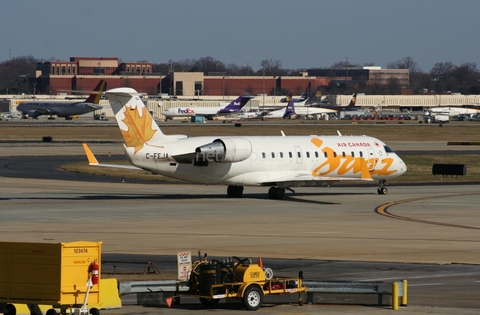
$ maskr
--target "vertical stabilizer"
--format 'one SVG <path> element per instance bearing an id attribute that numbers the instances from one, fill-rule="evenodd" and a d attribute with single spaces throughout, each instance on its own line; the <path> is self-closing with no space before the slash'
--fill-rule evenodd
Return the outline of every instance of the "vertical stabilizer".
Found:
<path id="1" fill-rule="evenodd" d="M 345 109 L 355 109 L 356 105 L 356 101 L 357 93 L 354 93 L 352 96 L 352 98 L 350 102 L 346 107 Z"/>
<path id="2" fill-rule="evenodd" d="M 290 118 L 292 116 L 296 115 L 294 103 L 294 100 L 292 99 L 290 99 L 285 111 L 284 116 L 283 114 L 283 119 Z"/>
<path id="3" fill-rule="evenodd" d="M 243 107 L 247 104 L 249 100 L 253 98 L 253 96 L 239 96 L 239 97 L 230 103 L 224 108 L 220 110 L 220 113 L 236 113 L 240 112 Z"/>
<path id="4" fill-rule="evenodd" d="M 94 89 L 94 90 L 89 96 L 86 100 L 87 103 L 99 104 L 102 94 L 97 92 L 104 92 L 106 89 L 106 84 L 107 84 L 105 80 L 101 80 Z"/>
<path id="5" fill-rule="evenodd" d="M 139 151 L 145 144 L 159 147 L 164 139 L 164 134 L 156 123 L 135 89 L 129 88 L 117 88 L 104 92 L 109 101 L 115 114 L 115 116 L 125 142 L 126 147 L 131 147 L 135 148 L 135 152 Z"/>

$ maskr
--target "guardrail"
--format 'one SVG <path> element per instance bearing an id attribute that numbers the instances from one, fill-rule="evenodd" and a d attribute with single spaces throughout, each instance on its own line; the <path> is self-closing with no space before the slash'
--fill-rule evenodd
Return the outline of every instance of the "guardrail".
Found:
<path id="1" fill-rule="evenodd" d="M 341 281 L 333 282 L 306 280 L 302 284 L 307 287 L 307 303 L 314 303 L 314 294 L 324 293 L 347 294 L 374 294 L 378 295 L 378 305 L 383 305 L 383 296 L 387 295 L 392 297 L 392 310 L 398 310 L 400 300 L 400 306 L 407 306 L 407 279 L 400 282 L 387 283 L 383 282 L 345 282 Z M 163 281 L 145 281 L 119 282 L 118 287 L 119 295 L 137 294 L 144 293 L 166 293 L 174 295 L 176 291 L 176 285 L 177 281 L 173 280 L 165 280 Z M 179 287 L 179 292 L 188 292 L 188 287 L 184 285 Z"/>

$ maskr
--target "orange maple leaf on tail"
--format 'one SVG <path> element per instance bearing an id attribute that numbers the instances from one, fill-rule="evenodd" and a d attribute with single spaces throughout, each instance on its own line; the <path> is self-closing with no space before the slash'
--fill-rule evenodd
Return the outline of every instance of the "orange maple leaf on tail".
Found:
<path id="1" fill-rule="evenodd" d="M 149 141 L 154 135 L 156 131 L 151 128 L 153 119 L 152 118 L 147 111 L 146 107 L 142 107 L 142 113 L 140 116 L 137 109 L 133 109 L 126 107 L 124 113 L 125 117 L 122 121 L 127 125 L 127 130 L 121 130 L 125 143 L 127 147 L 135 147 L 135 153 L 136 153 L 143 148 L 145 142 Z"/>

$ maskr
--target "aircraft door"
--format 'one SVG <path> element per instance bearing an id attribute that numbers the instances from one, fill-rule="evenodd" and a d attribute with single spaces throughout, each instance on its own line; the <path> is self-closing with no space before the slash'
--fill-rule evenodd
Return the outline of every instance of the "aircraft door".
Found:
<path id="1" fill-rule="evenodd" d="M 375 150 L 372 148 L 368 148 L 367 150 L 367 154 L 366 161 L 368 170 L 370 171 L 374 170 L 377 160 L 376 162 Z"/>
<path id="2" fill-rule="evenodd" d="M 302 164 L 303 162 L 303 158 L 302 151 L 300 146 L 295 146 L 295 148 L 296 160 L 297 164 Z"/>

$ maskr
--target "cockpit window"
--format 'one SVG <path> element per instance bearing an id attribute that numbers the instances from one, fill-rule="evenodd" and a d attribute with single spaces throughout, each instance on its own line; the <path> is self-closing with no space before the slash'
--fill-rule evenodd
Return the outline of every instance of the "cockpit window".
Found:
<path id="1" fill-rule="evenodd" d="M 387 153 L 393 153 L 393 150 L 392 149 L 385 145 L 384 148 Z"/>

